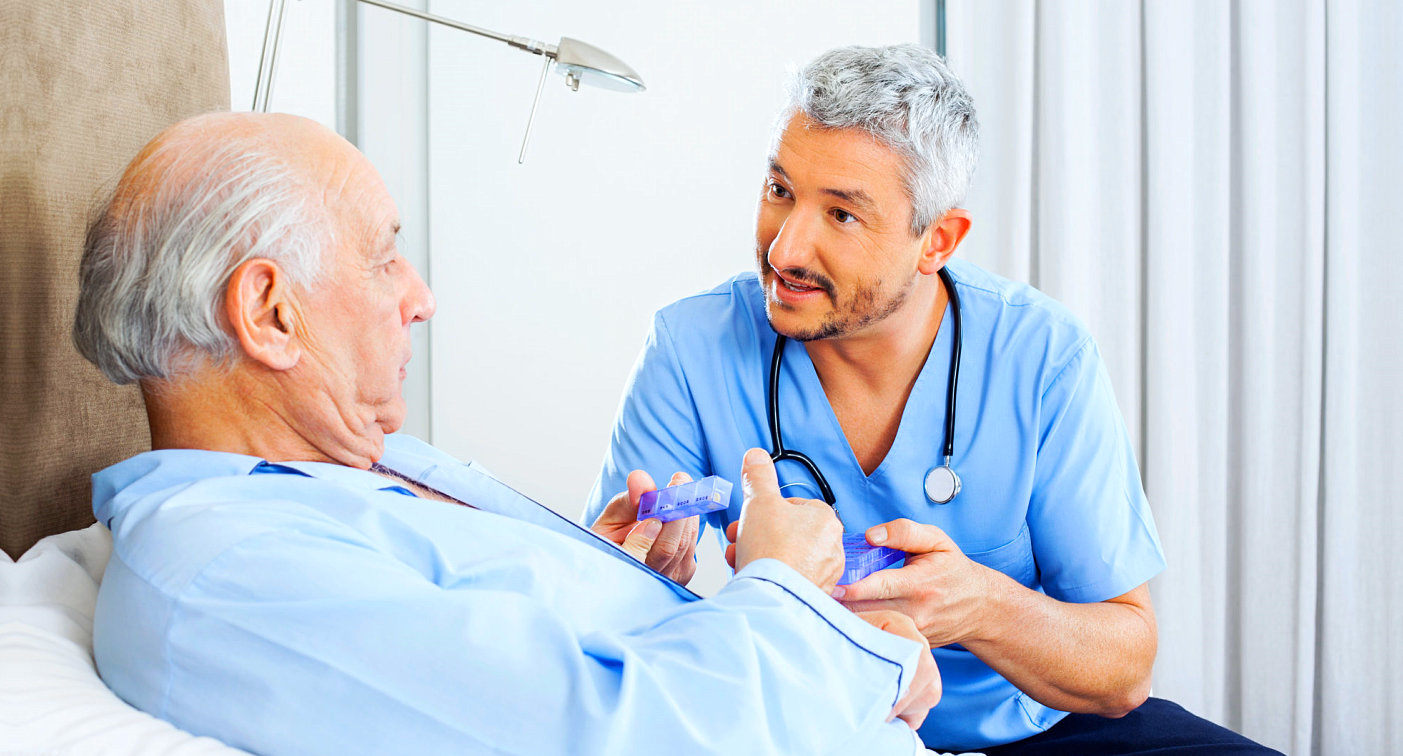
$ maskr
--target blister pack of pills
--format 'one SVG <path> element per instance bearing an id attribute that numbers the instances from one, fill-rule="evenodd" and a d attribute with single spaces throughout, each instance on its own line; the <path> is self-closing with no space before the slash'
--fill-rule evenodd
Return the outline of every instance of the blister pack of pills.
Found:
<path id="1" fill-rule="evenodd" d="M 720 510 L 728 506 L 733 486 L 731 482 L 717 476 L 710 476 L 701 479 L 645 493 L 641 497 L 637 519 L 641 521 L 653 517 L 666 522 Z"/>

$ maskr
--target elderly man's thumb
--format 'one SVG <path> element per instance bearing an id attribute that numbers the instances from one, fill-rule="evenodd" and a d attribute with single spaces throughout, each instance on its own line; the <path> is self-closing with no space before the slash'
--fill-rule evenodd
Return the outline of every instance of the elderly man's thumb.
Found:
<path id="1" fill-rule="evenodd" d="M 763 449 L 753 448 L 748 451 L 744 457 L 741 476 L 744 495 L 745 499 L 749 500 L 760 494 L 772 493 L 779 494 L 779 488 L 777 474 L 773 462 L 768 454 Z"/>

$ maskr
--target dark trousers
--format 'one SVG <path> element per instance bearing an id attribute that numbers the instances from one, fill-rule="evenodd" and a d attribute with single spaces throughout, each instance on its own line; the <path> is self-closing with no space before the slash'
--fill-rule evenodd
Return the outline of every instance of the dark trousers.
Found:
<path id="1" fill-rule="evenodd" d="M 1112 719 L 1089 714 L 1071 714 L 1043 733 L 1007 745 L 978 749 L 989 756 L 1073 756 L 1151 754 L 1163 756 L 1282 755 L 1277 751 L 1264 747 L 1236 733 L 1192 714 L 1176 704 L 1162 699 L 1151 698 L 1121 719 Z"/>

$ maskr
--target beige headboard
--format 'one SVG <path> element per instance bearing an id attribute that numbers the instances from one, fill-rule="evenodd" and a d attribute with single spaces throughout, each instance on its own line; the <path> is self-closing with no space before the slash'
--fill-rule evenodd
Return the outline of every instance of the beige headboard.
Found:
<path id="1" fill-rule="evenodd" d="M 15 558 L 43 536 L 91 524 L 90 474 L 150 445 L 141 398 L 134 387 L 115 388 L 76 354 L 69 336 L 76 293 L 76 270 L 86 223 L 93 204 L 142 145 L 164 127 L 188 115 L 230 107 L 223 0 L 0 0 L 0 282 L 0 449 L 0 547 Z"/>

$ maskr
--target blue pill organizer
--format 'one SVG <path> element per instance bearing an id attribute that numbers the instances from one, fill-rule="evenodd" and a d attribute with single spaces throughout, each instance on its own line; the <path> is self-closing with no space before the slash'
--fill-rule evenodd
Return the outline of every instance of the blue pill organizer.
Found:
<path id="1" fill-rule="evenodd" d="M 865 533 L 843 535 L 845 563 L 843 575 L 837 585 L 845 585 L 853 583 L 875 572 L 892 566 L 904 560 L 907 555 L 905 552 L 881 546 L 873 546 L 867 543 Z"/>
<path id="2" fill-rule="evenodd" d="M 637 519 L 641 521 L 651 517 L 666 522 L 724 509 L 728 506 L 733 486 L 731 482 L 715 475 L 697 480 L 645 493 L 641 497 Z"/>

